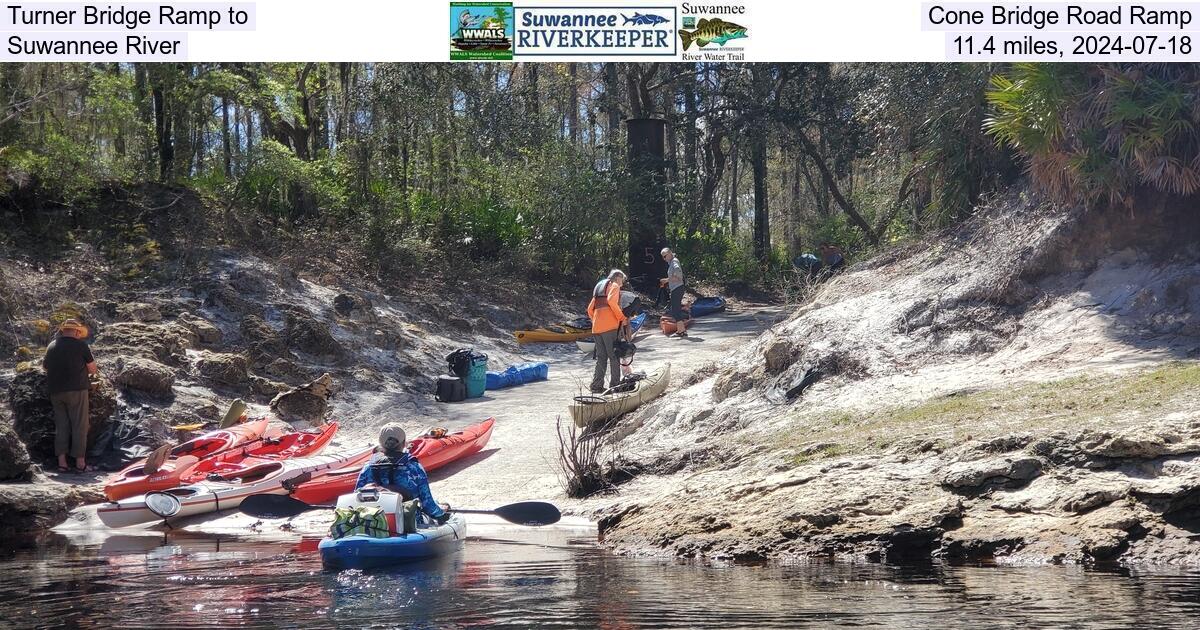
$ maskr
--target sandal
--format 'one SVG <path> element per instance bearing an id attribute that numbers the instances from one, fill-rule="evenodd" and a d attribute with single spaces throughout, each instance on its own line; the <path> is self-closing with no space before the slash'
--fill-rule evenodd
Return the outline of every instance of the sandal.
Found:
<path id="1" fill-rule="evenodd" d="M 59 465 L 57 467 L 57 471 L 60 473 L 67 473 L 71 472 L 71 468 L 67 466 Z"/>
<path id="2" fill-rule="evenodd" d="M 86 465 L 82 468 L 75 467 L 75 472 L 80 473 L 94 472 L 97 469 L 91 465 Z"/>

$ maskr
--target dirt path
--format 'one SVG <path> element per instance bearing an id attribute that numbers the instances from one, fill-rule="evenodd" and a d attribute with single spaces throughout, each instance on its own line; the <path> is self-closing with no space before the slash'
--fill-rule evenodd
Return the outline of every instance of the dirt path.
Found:
<path id="1" fill-rule="evenodd" d="M 438 412 L 445 414 L 447 428 L 455 429 L 491 416 L 497 419 L 496 429 L 486 450 L 470 459 L 432 474 L 434 496 L 453 504 L 479 506 L 535 499 L 563 502 L 564 498 L 557 471 L 558 442 L 555 427 L 556 418 L 561 416 L 569 423 L 567 407 L 572 397 L 587 389 L 595 362 L 572 344 L 536 344 L 522 350 L 527 359 L 548 362 L 550 380 L 487 393 L 481 398 L 458 404 L 437 404 Z M 638 352 L 633 368 L 649 372 L 669 361 L 672 365 L 672 381 L 669 390 L 696 370 L 766 329 L 782 311 L 776 307 L 754 307 L 697 319 L 687 339 L 666 338 L 657 328 L 646 328 L 637 335 Z"/>

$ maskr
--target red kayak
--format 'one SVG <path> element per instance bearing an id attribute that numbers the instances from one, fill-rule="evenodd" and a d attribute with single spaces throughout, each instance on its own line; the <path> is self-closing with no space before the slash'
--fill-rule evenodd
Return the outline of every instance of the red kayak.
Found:
<path id="1" fill-rule="evenodd" d="M 411 440 L 408 451 L 418 459 L 424 469 L 429 472 L 482 450 L 490 439 L 495 422 L 494 417 L 458 432 L 448 434 L 442 437 L 422 436 Z M 363 467 L 360 465 L 334 470 L 296 485 L 291 489 L 291 496 L 303 502 L 316 505 L 333 503 L 341 495 L 352 492 Z"/>
<path id="2" fill-rule="evenodd" d="M 265 437 L 242 447 L 230 450 L 203 461 L 181 476 L 181 485 L 210 481 L 239 478 L 247 471 L 266 463 L 318 454 L 331 441 L 338 429 L 338 424 L 334 422 L 323 426 L 314 431 L 300 431 L 287 433 L 277 437 Z"/>
<path id="3" fill-rule="evenodd" d="M 109 500 L 116 501 L 148 492 L 168 489 L 180 485 L 180 479 L 202 461 L 234 448 L 256 442 L 268 431 L 268 419 L 263 417 L 224 429 L 209 432 L 181 444 L 170 451 L 168 458 L 153 474 L 147 474 L 145 470 L 146 459 L 141 460 L 112 475 L 105 483 L 104 491 Z"/>

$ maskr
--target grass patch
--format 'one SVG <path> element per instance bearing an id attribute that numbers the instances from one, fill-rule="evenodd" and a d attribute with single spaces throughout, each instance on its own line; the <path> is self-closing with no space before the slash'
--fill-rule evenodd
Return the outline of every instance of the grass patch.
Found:
<path id="1" fill-rule="evenodd" d="M 1200 393 L 1200 362 L 1172 362 L 1147 371 L 1116 375 L 1103 374 L 1073 377 L 1050 382 L 1018 384 L 1008 388 L 959 392 L 933 398 L 915 405 L 882 409 L 866 412 L 843 412 L 832 415 L 800 415 L 781 439 L 785 448 L 801 449 L 796 458 L 797 463 L 839 455 L 883 450 L 902 440 L 930 440 L 948 447 L 972 438 L 984 438 L 1022 431 L 1114 428 L 1154 420 L 1171 412 L 1189 410 Z M 837 453 L 826 450 L 810 453 L 814 445 L 837 445 Z"/>

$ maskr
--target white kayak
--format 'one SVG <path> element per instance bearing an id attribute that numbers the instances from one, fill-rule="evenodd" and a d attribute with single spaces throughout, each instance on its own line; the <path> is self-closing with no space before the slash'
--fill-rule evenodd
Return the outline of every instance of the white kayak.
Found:
<path id="1" fill-rule="evenodd" d="M 223 479 L 217 478 L 102 504 L 98 509 L 98 518 L 109 527 L 125 527 L 165 520 L 169 522 L 190 516 L 237 508 L 246 497 L 256 494 L 289 494 L 285 483 L 302 476 L 313 477 L 326 471 L 365 464 L 372 455 L 373 447 L 338 453 L 331 453 L 265 463 L 239 472 L 237 478 Z"/>
<path id="2" fill-rule="evenodd" d="M 671 365 L 668 363 L 658 370 L 647 375 L 641 380 L 635 382 L 631 391 L 581 397 L 587 401 L 577 400 L 568 408 L 577 427 L 585 427 L 591 423 L 616 417 L 633 410 L 642 404 L 659 396 L 664 392 L 669 382 Z"/>

